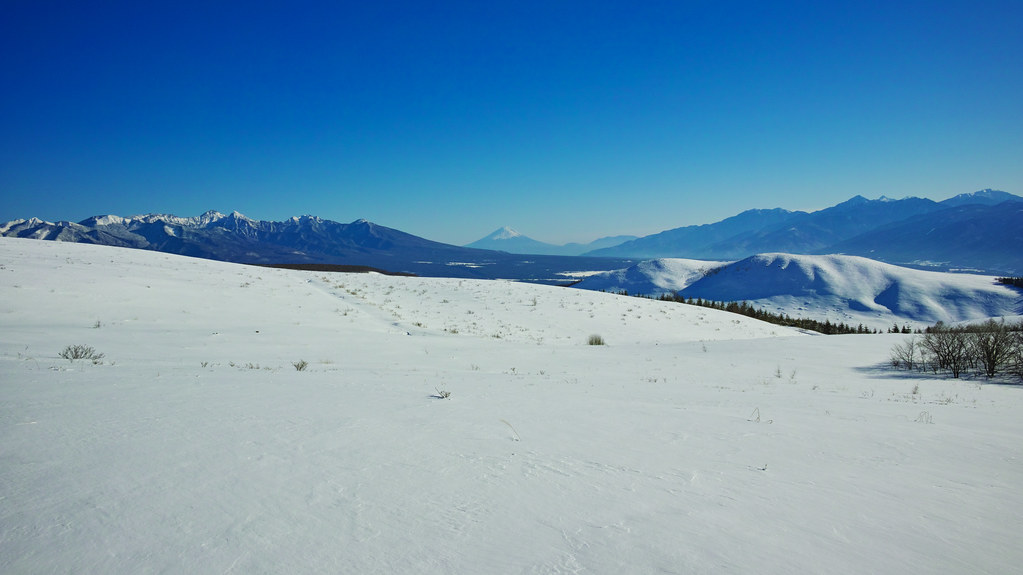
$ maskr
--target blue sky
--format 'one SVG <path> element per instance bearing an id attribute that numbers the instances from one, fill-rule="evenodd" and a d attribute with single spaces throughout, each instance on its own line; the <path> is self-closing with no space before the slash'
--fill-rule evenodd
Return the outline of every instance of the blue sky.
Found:
<path id="1" fill-rule="evenodd" d="M 710 223 L 749 208 L 820 209 L 857 195 L 944 198 L 989 187 L 1023 195 L 1023 2 L 739 2 L 735 1 L 565 2 L 118 2 L 15 0 L 5 3 L 0 24 L 0 221 L 25 217 L 77 221 L 92 215 L 159 212 L 190 216 L 212 209 L 276 221 L 305 213 L 345 222 L 361 218 L 439 241 L 464 245 L 506 224 L 534 238 L 557 243 L 621 234 L 643 235 L 684 225 Z"/>

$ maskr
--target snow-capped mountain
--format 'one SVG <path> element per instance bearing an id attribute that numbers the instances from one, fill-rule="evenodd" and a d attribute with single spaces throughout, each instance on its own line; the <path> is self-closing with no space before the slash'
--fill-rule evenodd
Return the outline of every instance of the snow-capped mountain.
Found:
<path id="1" fill-rule="evenodd" d="M 620 259 L 567 258 L 554 256 L 524 258 L 513 254 L 455 246 L 432 241 L 361 219 L 345 224 L 308 215 L 275 222 L 253 220 L 237 212 L 225 215 L 214 210 L 195 217 L 152 214 L 123 217 L 112 215 L 95 216 L 78 223 L 66 222 L 51 223 L 36 219 L 11 221 L 0 226 L 4 236 L 137 248 L 238 263 L 275 264 L 322 264 L 368 266 L 390 271 L 433 276 L 526 279 L 536 281 L 556 281 L 563 272 L 613 269 L 632 262 Z"/>
<path id="2" fill-rule="evenodd" d="M 559 246 L 535 240 L 507 226 L 504 226 L 482 238 L 465 246 L 469 248 L 493 250 L 511 253 L 534 254 L 548 254 L 555 253 Z"/>
<path id="3" fill-rule="evenodd" d="M 361 220 L 346 225 L 308 215 L 279 222 L 255 221 L 237 212 L 226 215 L 212 210 L 196 217 L 181 217 L 163 214 L 151 214 L 122 217 L 114 215 L 95 216 L 77 223 L 63 221 L 54 223 L 31 220 L 7 223 L 4 235 L 8 236 L 147 249 L 239 263 L 366 263 L 360 254 L 400 259 L 403 250 L 430 251 L 449 251 L 453 254 L 464 254 L 464 249 L 433 242 Z"/>
<path id="4" fill-rule="evenodd" d="M 1022 197 L 999 190 L 986 189 L 971 193 L 964 193 L 947 199 L 940 202 L 941 204 L 949 207 L 953 207 L 978 204 L 983 205 L 997 205 L 1009 201 L 1023 201 Z"/>
<path id="5" fill-rule="evenodd" d="M 505 225 L 481 239 L 466 245 L 465 247 L 500 251 L 519 254 L 530 254 L 575 256 L 598 249 L 612 246 L 635 239 L 635 236 L 613 236 L 601 238 L 587 244 L 571 243 L 560 245 L 535 240 Z"/>
<path id="6" fill-rule="evenodd" d="M 152 214 L 134 216 L 100 215 L 78 222 L 47 222 L 34 218 L 0 223 L 0 235 L 139 248 L 242 263 L 362 265 L 421 275 L 500 278 L 552 281 L 565 272 L 610 271 L 636 263 L 636 259 L 681 258 L 721 261 L 742 259 L 760 253 L 844 254 L 866 256 L 886 262 L 935 269 L 970 270 L 999 275 L 1023 275 L 1023 209 L 1023 198 L 994 190 L 983 190 L 938 202 L 917 198 L 868 200 L 860 195 L 830 208 L 811 213 L 783 210 L 749 210 L 713 224 L 682 227 L 637 239 L 623 236 L 602 238 L 586 245 L 570 244 L 559 246 L 537 241 L 505 226 L 477 242 L 461 247 L 435 242 L 362 220 L 344 224 L 309 215 L 278 222 L 256 221 L 236 212 L 225 214 L 213 210 L 196 217 Z M 596 259 L 580 262 L 579 254 Z"/>
<path id="7" fill-rule="evenodd" d="M 524 235 L 509 227 L 503 226 L 479 241 L 484 241 L 489 240 L 493 241 L 498 240 L 511 240 L 525 237 Z"/>
<path id="8" fill-rule="evenodd" d="M 926 271 L 900 267 L 857 256 L 821 255 L 762 254 L 728 264 L 668 259 L 643 262 L 627 269 L 597 275 L 584 280 L 575 287 L 655 296 L 674 292 L 687 297 L 729 302 L 748 301 L 756 307 L 791 316 L 883 328 L 894 323 L 908 323 L 921 327 L 941 321 L 946 323 L 1023 314 L 1023 292 L 997 283 L 993 276 Z"/>

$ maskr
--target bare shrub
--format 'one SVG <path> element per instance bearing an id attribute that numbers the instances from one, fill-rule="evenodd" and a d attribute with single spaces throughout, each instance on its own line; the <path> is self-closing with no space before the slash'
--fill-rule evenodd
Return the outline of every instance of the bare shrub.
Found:
<path id="1" fill-rule="evenodd" d="M 298 371 L 304 371 L 308 366 L 308 362 L 304 360 L 300 360 L 300 361 L 292 363 L 293 367 Z"/>
<path id="2" fill-rule="evenodd" d="M 915 337 L 911 337 L 902 344 L 897 344 L 892 348 L 890 358 L 893 367 L 897 368 L 901 367 L 911 371 L 917 364 L 917 342 Z"/>
<path id="3" fill-rule="evenodd" d="M 1023 380 L 1023 331 L 1017 331 L 1012 334 L 1013 343 L 1009 355 L 1008 364 L 1010 372 Z"/>
<path id="4" fill-rule="evenodd" d="M 85 359 L 88 360 L 97 361 L 103 358 L 104 354 L 95 352 L 97 351 L 93 347 L 86 345 L 69 345 L 60 352 L 59 356 L 70 361 Z"/>
<path id="5" fill-rule="evenodd" d="M 939 369 L 948 370 L 954 378 L 959 378 L 963 370 L 968 366 L 970 359 L 968 339 L 965 331 L 961 328 L 950 328 L 939 322 L 924 335 L 922 345 L 928 349 L 935 359 Z"/>
<path id="6" fill-rule="evenodd" d="M 990 320 L 979 326 L 970 326 L 971 345 L 972 351 L 984 374 L 989 378 L 994 377 L 1000 369 L 1010 358 L 1012 351 L 1014 336 L 1008 330 L 1003 322 L 997 324 L 994 320 Z"/>
<path id="7" fill-rule="evenodd" d="M 957 379 L 964 374 L 976 374 L 992 378 L 1001 373 L 1008 373 L 1023 378 L 1023 322 L 1009 323 L 1002 321 L 989 320 L 978 324 L 950 327 L 940 322 L 929 328 L 921 338 L 913 338 L 892 348 L 889 358 L 893 368 L 900 368 L 926 370 L 935 373 L 944 372 Z"/>

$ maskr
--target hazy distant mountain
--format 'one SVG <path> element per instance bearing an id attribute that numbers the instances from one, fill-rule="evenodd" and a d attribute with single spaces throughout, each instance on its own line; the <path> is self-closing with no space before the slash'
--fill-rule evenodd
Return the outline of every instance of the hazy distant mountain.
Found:
<path id="1" fill-rule="evenodd" d="M 773 252 L 796 253 L 815 253 L 835 243 L 861 234 L 882 225 L 902 220 L 915 215 L 942 209 L 941 205 L 931 200 L 918 198 L 908 198 L 897 200 L 882 197 L 876 200 L 869 200 L 860 195 L 829 208 L 810 213 L 800 213 L 779 225 L 767 227 L 742 237 L 734 237 L 710 246 L 707 255 L 720 259 L 737 259 L 760 253 Z"/>
<path id="2" fill-rule="evenodd" d="M 920 215 L 886 225 L 828 247 L 828 253 L 842 253 L 859 255 L 895 264 L 954 269 L 981 270 L 989 273 L 1009 275 L 1023 275 L 1023 201 L 1010 201 L 998 204 L 968 203 Z"/>
<path id="3" fill-rule="evenodd" d="M 576 243 L 568 243 L 561 247 L 566 249 L 565 255 L 581 255 L 595 250 L 617 246 L 623 243 L 637 239 L 637 236 L 631 235 L 618 235 L 599 238 L 586 244 Z"/>
<path id="4" fill-rule="evenodd" d="M 575 256 L 600 248 L 616 245 L 636 238 L 634 236 L 617 236 L 601 238 L 588 244 L 572 243 L 561 245 L 552 244 L 536 240 L 524 235 L 509 227 L 501 227 L 485 237 L 466 245 L 467 248 L 494 250 L 518 254 L 533 254 Z"/>
<path id="5" fill-rule="evenodd" d="M 36 219 L 11 221 L 0 226 L 0 235 L 145 249 L 224 261 L 265 264 L 326 264 L 371 266 L 394 272 L 407 272 L 432 276 L 530 279 L 540 281 L 556 280 L 562 272 L 612 269 L 628 262 L 622 260 L 580 261 L 576 258 L 524 258 L 510 254 L 450 245 L 428 240 L 363 220 L 345 224 L 310 216 L 295 217 L 281 222 L 255 221 L 235 212 L 229 215 L 211 211 L 197 217 L 187 218 L 158 214 L 141 215 L 127 218 L 111 215 L 91 217 L 79 223 L 65 222 L 51 223 Z"/>
<path id="6" fill-rule="evenodd" d="M 549 254 L 556 253 L 560 246 L 539 241 L 524 235 L 509 227 L 501 227 L 485 237 L 466 245 L 467 248 L 471 248 L 492 250 L 523 254 Z"/>
<path id="7" fill-rule="evenodd" d="M 1023 197 L 998 190 L 986 189 L 975 192 L 960 194 L 951 198 L 942 201 L 941 204 L 947 207 L 955 207 L 972 204 L 995 205 L 1003 203 L 1007 201 L 1023 201 Z"/>
<path id="8" fill-rule="evenodd" d="M 684 257 L 702 259 L 719 259 L 718 252 L 711 247 L 729 240 L 735 241 L 762 229 L 781 224 L 805 213 L 777 209 L 752 209 L 713 224 L 687 226 L 669 230 L 623 243 L 618 246 L 591 251 L 585 254 L 591 256 L 649 258 L 670 257 Z"/>
<path id="9" fill-rule="evenodd" d="M 713 224 L 679 228 L 640 238 L 609 249 L 597 250 L 586 254 L 638 258 L 692 258 L 714 260 L 738 260 L 760 253 L 776 252 L 802 254 L 842 253 L 860 255 L 895 263 L 918 265 L 935 264 L 942 270 L 951 267 L 975 269 L 997 274 L 1023 274 L 1023 251 L 1014 230 L 1023 229 L 1023 218 L 1015 211 L 996 207 L 1007 198 L 1023 201 L 1019 196 L 996 190 L 981 190 L 939 202 L 918 198 L 891 199 L 884 197 L 874 200 L 858 196 L 832 207 L 810 213 L 781 210 L 750 210 Z"/>

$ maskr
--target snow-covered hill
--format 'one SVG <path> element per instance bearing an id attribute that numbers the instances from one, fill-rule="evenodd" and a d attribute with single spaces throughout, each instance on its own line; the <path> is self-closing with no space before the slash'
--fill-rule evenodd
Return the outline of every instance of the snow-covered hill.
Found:
<path id="1" fill-rule="evenodd" d="M 620 292 L 625 291 L 631 294 L 654 296 L 666 293 L 674 293 L 682 290 L 712 271 L 728 264 L 724 262 L 675 258 L 663 258 L 643 261 L 624 269 L 594 274 L 575 284 L 575 288 L 611 292 Z"/>
<path id="2" fill-rule="evenodd" d="M 1018 460 L 1023 398 L 1015 387 L 895 376 L 880 367 L 899 335 L 812 337 L 713 310 L 601 293 L 508 282 L 320 273 L 260 268 L 130 249 L 0 237 L 0 573 L 473 573 L 940 572 L 1009 573 L 1023 561 L 1017 535 L 1023 525 L 1023 469 Z M 60 359 L 58 352 L 75 343 L 95 347 L 97 361 Z M 603 335 L 607 346 L 585 345 L 590 334 Z"/>
<path id="3" fill-rule="evenodd" d="M 884 329 L 894 323 L 922 327 L 941 321 L 946 323 L 1023 314 L 1023 295 L 1017 290 L 997 283 L 994 277 L 915 270 L 883 263 L 860 257 L 835 255 L 821 256 L 781 254 L 763 254 L 729 264 L 673 259 L 647 261 L 623 270 L 596 275 L 578 284 L 580 288 L 650 295 L 677 292 L 687 297 L 724 301 L 747 301 L 757 307 L 792 316 Z"/>

